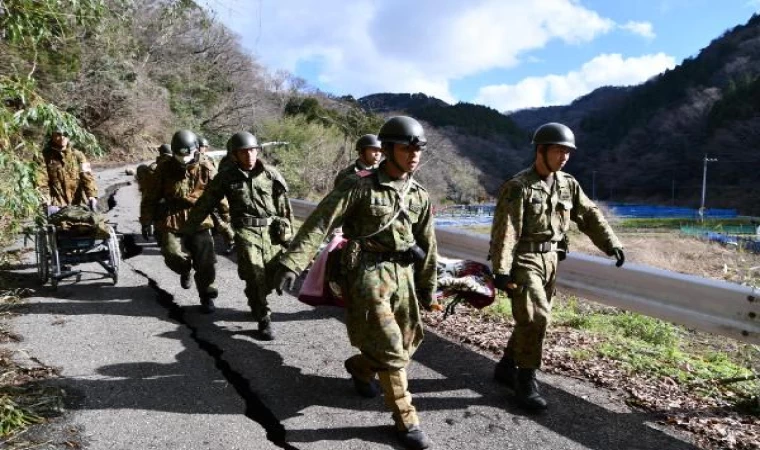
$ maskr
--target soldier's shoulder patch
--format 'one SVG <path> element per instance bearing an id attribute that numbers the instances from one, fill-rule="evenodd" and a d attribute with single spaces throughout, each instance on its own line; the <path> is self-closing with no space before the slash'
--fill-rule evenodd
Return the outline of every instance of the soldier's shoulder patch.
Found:
<path id="1" fill-rule="evenodd" d="M 264 168 L 269 178 L 277 185 L 286 192 L 288 192 L 288 187 L 287 183 L 282 175 L 274 167 L 264 164 Z"/>
<path id="2" fill-rule="evenodd" d="M 563 179 L 572 182 L 577 180 L 570 174 L 566 172 L 559 171 L 555 173 L 557 175 L 559 179 Z"/>
<path id="3" fill-rule="evenodd" d="M 501 190 L 501 197 L 505 198 L 510 201 L 518 199 L 522 197 L 523 193 L 523 187 L 524 185 L 521 179 L 516 178 L 512 178 L 503 184 Z"/>
<path id="4" fill-rule="evenodd" d="M 412 182 L 412 188 L 414 188 L 422 191 L 427 192 L 427 191 L 423 185 L 419 183 L 416 179 L 413 179 Z"/>

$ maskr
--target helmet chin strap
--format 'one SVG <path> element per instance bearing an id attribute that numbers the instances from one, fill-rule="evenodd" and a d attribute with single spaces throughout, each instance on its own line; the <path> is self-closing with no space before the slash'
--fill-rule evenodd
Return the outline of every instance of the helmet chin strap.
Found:
<path id="1" fill-rule="evenodd" d="M 394 165 L 400 172 L 404 173 L 409 174 L 409 176 L 413 175 L 414 171 L 405 171 L 396 160 L 395 156 L 395 152 L 392 148 L 390 151 L 386 153 L 386 157 L 385 159 Z M 390 155 L 387 154 L 390 153 Z"/>
<path id="2" fill-rule="evenodd" d="M 547 158 L 547 149 L 546 145 L 543 145 L 539 152 L 543 161 L 543 164 L 546 169 L 551 173 L 555 173 L 557 171 L 552 169 L 552 168 L 549 164 Z"/>

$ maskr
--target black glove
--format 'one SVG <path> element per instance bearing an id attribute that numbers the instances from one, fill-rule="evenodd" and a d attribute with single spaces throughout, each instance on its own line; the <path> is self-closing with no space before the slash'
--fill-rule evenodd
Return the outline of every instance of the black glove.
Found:
<path id="1" fill-rule="evenodd" d="M 151 223 L 146 225 L 142 225 L 142 235 L 145 240 L 148 240 L 154 236 L 154 227 Z"/>
<path id="2" fill-rule="evenodd" d="M 615 263 L 616 267 L 622 267 L 625 261 L 625 256 L 622 248 L 613 248 L 612 251 L 612 256 L 616 257 L 617 262 Z"/>
<path id="3" fill-rule="evenodd" d="M 494 277 L 494 285 L 496 288 L 506 292 L 506 291 L 510 290 L 507 285 L 514 282 L 509 274 L 496 274 Z"/>
<path id="4" fill-rule="evenodd" d="M 276 270 L 273 278 L 273 282 L 275 289 L 279 295 L 282 295 L 284 291 L 288 291 L 292 290 L 295 282 L 298 276 L 297 274 L 285 266 L 280 264 Z"/>

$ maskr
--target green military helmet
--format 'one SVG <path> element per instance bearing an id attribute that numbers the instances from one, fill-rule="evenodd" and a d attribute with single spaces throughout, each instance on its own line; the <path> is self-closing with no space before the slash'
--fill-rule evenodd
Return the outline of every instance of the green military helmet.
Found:
<path id="1" fill-rule="evenodd" d="M 366 134 L 361 137 L 357 140 L 355 148 L 357 152 L 361 152 L 364 148 L 368 147 L 372 147 L 381 148 L 381 142 L 376 135 L 372 134 Z"/>
<path id="2" fill-rule="evenodd" d="M 158 153 L 161 155 L 166 155 L 170 156 L 173 154 L 171 148 L 169 144 L 161 144 L 158 148 Z"/>
<path id="3" fill-rule="evenodd" d="M 533 137 L 532 144 L 535 146 L 545 144 L 545 145 L 554 144 L 565 146 L 574 149 L 576 149 L 574 134 L 570 128 L 563 124 L 554 122 L 550 122 L 540 126 L 535 132 Z"/>
<path id="4" fill-rule="evenodd" d="M 407 116 L 394 116 L 387 120 L 382 126 L 378 134 L 377 138 L 382 142 L 394 143 L 423 146 L 427 145 L 427 140 L 422 125 L 416 120 Z"/>
<path id="5" fill-rule="evenodd" d="M 199 147 L 209 147 L 209 141 L 204 137 L 199 137 Z"/>
<path id="6" fill-rule="evenodd" d="M 239 132 L 232 135 L 227 142 L 226 146 L 229 153 L 242 149 L 255 148 L 259 148 L 259 146 L 256 137 L 252 134 L 248 132 Z"/>
<path id="7" fill-rule="evenodd" d="M 175 155 L 188 156 L 198 149 L 198 138 L 191 130 L 181 130 L 174 133 L 171 142 L 171 150 Z"/>

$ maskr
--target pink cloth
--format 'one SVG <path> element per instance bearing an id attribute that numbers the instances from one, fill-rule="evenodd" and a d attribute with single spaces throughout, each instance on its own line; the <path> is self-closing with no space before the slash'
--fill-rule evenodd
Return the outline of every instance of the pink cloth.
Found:
<path id="1" fill-rule="evenodd" d="M 327 287 L 326 272 L 329 253 L 335 250 L 343 248 L 347 241 L 341 233 L 336 232 L 331 240 L 328 244 L 319 254 L 313 263 L 305 279 L 298 296 L 299 301 L 313 306 L 328 305 L 344 307 L 345 305 L 342 298 L 335 297 Z"/>

